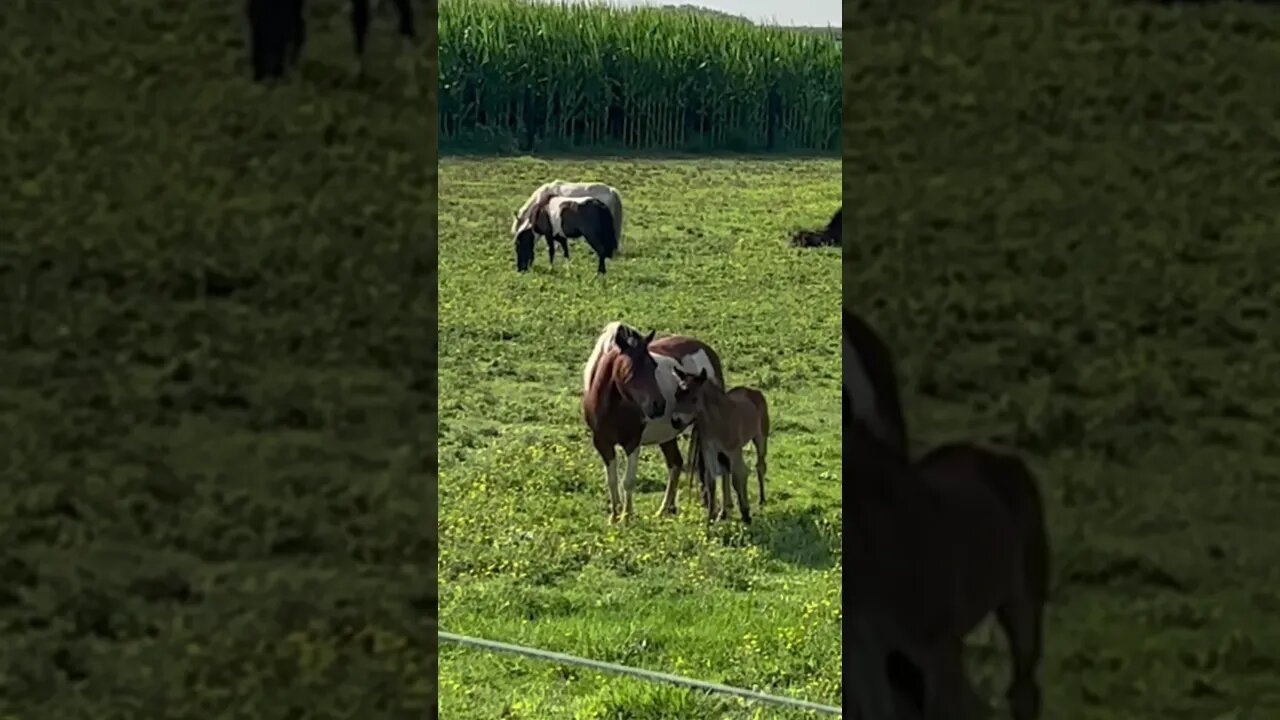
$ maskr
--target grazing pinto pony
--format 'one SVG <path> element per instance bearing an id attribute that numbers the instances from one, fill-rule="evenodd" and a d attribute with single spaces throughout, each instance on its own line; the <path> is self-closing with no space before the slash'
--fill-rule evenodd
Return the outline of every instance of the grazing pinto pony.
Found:
<path id="1" fill-rule="evenodd" d="M 678 429 L 695 423 L 700 431 L 703 453 L 702 467 L 708 471 L 703 479 L 704 495 L 709 521 L 715 517 L 723 520 L 728 518 L 731 482 L 744 523 L 751 523 L 746 477 L 747 472 L 742 450 L 747 443 L 754 444 L 760 504 L 765 502 L 764 486 L 766 469 L 767 441 L 770 430 L 770 421 L 767 402 L 763 393 L 755 388 L 740 386 L 726 392 L 719 384 L 709 381 L 705 369 L 695 374 L 676 368 L 675 373 L 679 381 L 676 393 L 672 424 Z M 715 478 L 718 474 L 722 479 L 722 501 L 718 517 L 715 513 Z"/>
<path id="2" fill-rule="evenodd" d="M 250 26 L 251 64 L 255 81 L 283 77 L 288 67 L 297 65 L 306 37 L 305 0 L 247 0 L 246 11 Z M 371 0 L 352 0 L 350 20 L 360 72 L 363 76 L 365 66 L 364 53 L 371 14 Z M 416 36 L 413 11 L 410 0 L 392 0 L 399 15 L 399 33 L 410 40 Z"/>
<path id="3" fill-rule="evenodd" d="M 542 236 L 546 238 L 551 263 L 554 262 L 556 240 L 560 243 L 565 259 L 569 257 L 567 240 L 571 238 L 584 238 L 597 255 L 597 273 L 602 274 L 606 273 L 605 260 L 614 256 L 616 248 L 616 235 L 613 222 L 613 215 L 604 203 L 592 197 L 569 198 L 556 196 L 542 206 L 534 209 L 530 222 L 524 223 L 516 234 L 515 241 L 517 272 L 524 272 L 532 266 L 536 236 Z"/>
<path id="4" fill-rule="evenodd" d="M 614 244 L 615 252 L 621 254 L 623 225 L 623 209 L 621 197 L 616 189 L 603 183 L 574 183 L 562 180 L 556 180 L 539 186 L 529 197 L 514 216 L 511 231 L 513 235 L 519 232 L 525 224 L 531 223 L 536 210 L 555 197 L 574 198 L 593 198 L 604 203 L 613 215 L 615 234 Z"/>
<path id="5" fill-rule="evenodd" d="M 657 444 L 662 451 L 668 470 L 667 486 L 658 514 L 676 513 L 676 485 L 683 462 L 677 440 L 687 427 L 677 427 L 672 423 L 677 383 L 675 367 L 690 372 L 706 372 L 710 380 L 723 385 L 723 375 L 719 357 L 710 346 L 694 338 L 674 335 L 655 338 L 653 331 L 644 337 L 634 328 L 616 321 L 606 325 L 599 335 L 584 367 L 582 405 L 583 415 L 592 437 L 592 442 L 605 466 L 611 521 L 634 515 L 633 498 L 640 446 Z M 616 449 L 620 446 L 628 459 L 619 499 Z M 695 438 L 691 440 L 691 455 L 702 451 Z"/>

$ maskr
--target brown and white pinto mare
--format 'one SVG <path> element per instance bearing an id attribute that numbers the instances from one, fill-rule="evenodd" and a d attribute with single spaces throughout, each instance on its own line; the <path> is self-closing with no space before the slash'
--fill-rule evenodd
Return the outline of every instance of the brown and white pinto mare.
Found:
<path id="1" fill-rule="evenodd" d="M 716 517 L 727 520 L 731 486 L 737 497 L 740 514 L 745 524 L 751 522 L 746 479 L 747 472 L 742 448 L 749 443 L 754 444 L 760 504 L 765 502 L 764 484 L 767 465 L 767 444 L 770 427 L 768 405 L 764 394 L 756 388 L 741 386 L 725 391 L 719 384 L 709 381 L 705 369 L 693 374 L 676 367 L 675 372 L 679 381 L 672 423 L 677 429 L 694 423 L 699 429 L 703 451 L 702 467 L 707 471 L 702 479 L 704 499 L 709 521 Z M 717 517 L 715 502 L 715 478 L 718 474 L 722 479 L 723 500 Z"/>
<path id="2" fill-rule="evenodd" d="M 683 463 L 677 440 L 687 427 L 676 428 L 672 423 L 677 379 L 674 371 L 677 366 L 689 372 L 705 371 L 718 384 L 724 384 L 720 358 L 706 343 L 690 337 L 674 335 L 655 338 L 653 333 L 643 337 L 636 329 L 619 322 L 611 322 L 602 330 L 584 367 L 582 409 L 593 443 L 605 466 L 611 520 L 634 516 L 633 499 L 640 446 L 657 444 L 662 451 L 668 470 L 668 479 L 659 514 L 676 512 L 677 482 Z M 623 448 L 627 462 L 619 498 L 616 449 Z M 691 441 L 691 455 L 701 452 L 695 434 Z"/>
<path id="3" fill-rule="evenodd" d="M 912 464 L 886 417 L 867 415 L 880 405 L 858 397 L 880 383 L 864 374 L 851 385 L 849 368 L 887 367 L 858 353 L 869 344 L 850 341 L 846 314 L 844 405 L 843 419 L 844 497 L 854 527 L 846 529 L 846 561 L 853 574 L 852 591 L 846 597 L 855 636 L 848 652 L 858 717 L 874 720 L 919 716 L 929 720 L 965 718 L 976 700 L 963 667 L 964 637 L 993 612 L 1009 640 L 1014 670 L 1008 694 L 1013 719 L 1034 720 L 1040 713 L 1040 692 L 1035 673 L 1041 654 L 1043 610 L 1047 600 L 1049 563 L 1048 541 L 1041 494 L 1027 466 L 1018 457 L 969 444 L 951 444 L 936 448 Z M 890 674 L 890 658 L 904 658 L 920 673 L 922 687 L 912 693 Z"/>

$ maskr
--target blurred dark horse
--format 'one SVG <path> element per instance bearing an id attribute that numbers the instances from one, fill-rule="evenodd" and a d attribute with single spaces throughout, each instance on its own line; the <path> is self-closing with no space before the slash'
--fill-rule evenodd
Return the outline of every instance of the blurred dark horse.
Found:
<path id="1" fill-rule="evenodd" d="M 305 0 L 247 0 L 246 11 L 250 25 L 251 62 L 255 81 L 283 77 L 287 67 L 297 65 L 306 37 Z M 375 0 L 352 0 L 350 19 L 360 72 L 364 73 L 364 53 L 371 14 L 371 3 Z M 411 0 L 392 0 L 399 17 L 399 34 L 411 39 L 416 36 Z"/>
<path id="2" fill-rule="evenodd" d="M 836 212 L 826 227 L 819 231 L 805 230 L 796 231 L 792 237 L 791 244 L 797 247 L 823 247 L 842 246 L 842 207 Z"/>

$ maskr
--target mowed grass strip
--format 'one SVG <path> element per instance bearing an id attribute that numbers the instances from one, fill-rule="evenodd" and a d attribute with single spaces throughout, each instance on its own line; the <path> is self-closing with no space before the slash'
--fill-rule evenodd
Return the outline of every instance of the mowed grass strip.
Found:
<path id="1" fill-rule="evenodd" d="M 1267 718 L 1280 716 L 1275 679 L 1280 668 L 1280 544 L 1274 526 L 1280 510 L 1280 289 L 1280 218 L 1275 197 L 1280 185 L 1280 86 L 1273 82 L 1280 18 L 1273 9 L 1237 4 L 1168 8 L 1142 3 L 944 3 L 904 45 L 903 27 L 849 21 L 845 46 L 859 48 L 852 78 L 858 102 L 847 106 L 857 141 L 847 145 L 847 209 L 857 230 L 846 242 L 845 297 L 869 316 L 899 354 L 910 421 L 922 446 L 953 438 L 996 438 L 1021 450 L 1039 473 L 1048 499 L 1056 568 L 1044 670 L 1046 718 Z M 1004 693 L 1003 643 L 975 640 L 975 675 L 993 701 Z"/>
<path id="2" fill-rule="evenodd" d="M 441 165 L 440 337 L 441 627 L 457 632 L 834 703 L 840 699 L 840 520 L 837 310 L 840 276 L 835 250 L 796 250 L 787 244 L 792 229 L 824 225 L 838 204 L 837 160 L 490 160 L 445 158 Z M 579 408 L 582 366 L 601 327 L 614 318 L 661 332 L 690 334 L 710 342 L 721 354 L 729 384 L 755 384 L 767 393 L 776 425 L 769 456 L 768 502 L 749 529 L 736 520 L 707 530 L 701 508 L 682 483 L 681 516 L 656 519 L 666 473 L 657 447 L 644 449 L 638 476 L 637 516 L 628 527 L 608 524 L 604 469 L 592 447 Z M 757 711 L 740 703 L 590 672 L 445 646 L 441 665 L 442 715 L 451 718 L 606 718 L 748 718 Z M 538 184 L 557 177 L 608 182 L 621 190 L 625 207 L 624 253 L 597 279 L 594 257 L 583 241 L 572 241 L 570 263 L 549 268 L 543 246 L 531 273 L 516 274 L 510 232 L 511 215 Z M 802 717 L 784 710 L 768 717 Z"/>

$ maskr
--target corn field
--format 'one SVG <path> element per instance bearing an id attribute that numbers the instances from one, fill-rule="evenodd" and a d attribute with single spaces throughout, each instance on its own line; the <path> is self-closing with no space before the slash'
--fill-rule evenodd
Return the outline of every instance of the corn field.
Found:
<path id="1" fill-rule="evenodd" d="M 686 12 L 651 8 L 625 9 L 601 5 L 535 3 L 519 0 L 442 0 L 439 7 L 440 129 L 442 144 L 503 137 L 526 151 L 536 144 L 548 147 L 616 146 L 646 150 L 836 150 L 840 143 L 841 97 L 841 46 L 825 37 Z"/>

